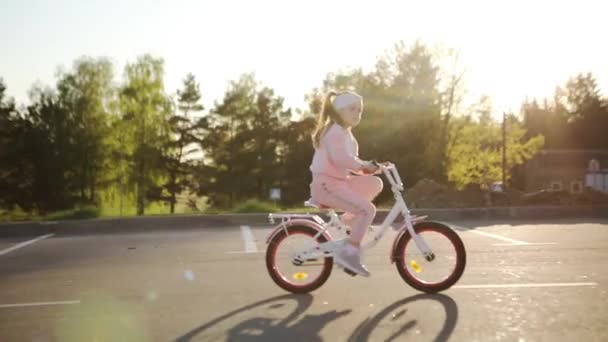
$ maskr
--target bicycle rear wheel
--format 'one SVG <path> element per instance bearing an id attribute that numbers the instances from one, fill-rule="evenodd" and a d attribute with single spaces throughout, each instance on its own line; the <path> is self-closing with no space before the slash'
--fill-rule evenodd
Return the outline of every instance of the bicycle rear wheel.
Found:
<path id="1" fill-rule="evenodd" d="M 447 226 L 437 222 L 418 222 L 414 227 L 415 232 L 423 239 L 433 252 L 433 257 L 426 258 L 419 250 L 411 236 L 407 231 L 403 233 L 394 250 L 397 270 L 404 281 L 415 289 L 428 293 L 436 293 L 449 288 L 459 280 L 464 271 L 466 263 L 466 253 L 464 245 L 457 233 Z"/>
<path id="2" fill-rule="evenodd" d="M 268 245 L 266 253 L 266 264 L 269 274 L 275 283 L 280 287 L 292 293 L 307 293 L 317 289 L 325 283 L 329 277 L 331 273 L 333 265 L 333 257 L 328 257 L 315 259 L 301 260 L 294 259 L 295 253 L 328 241 L 322 234 L 315 241 L 314 236 L 319 232 L 311 227 L 303 226 L 291 226 L 287 228 L 288 233 L 281 231 L 272 238 Z"/>

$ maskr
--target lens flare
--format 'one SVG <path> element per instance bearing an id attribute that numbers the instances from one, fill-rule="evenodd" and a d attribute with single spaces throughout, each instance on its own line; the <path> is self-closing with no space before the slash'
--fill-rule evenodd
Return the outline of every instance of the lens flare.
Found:
<path id="1" fill-rule="evenodd" d="M 194 281 L 195 277 L 194 272 L 190 270 L 186 270 L 184 273 L 184 278 L 189 281 Z"/>

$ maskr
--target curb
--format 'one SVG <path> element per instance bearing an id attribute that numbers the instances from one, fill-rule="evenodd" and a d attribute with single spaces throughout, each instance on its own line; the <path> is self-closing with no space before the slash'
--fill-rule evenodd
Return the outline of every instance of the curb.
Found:
<path id="1" fill-rule="evenodd" d="M 0 224 L 0 237 L 39 235 L 45 234 L 68 235 L 120 234 L 143 232 L 153 232 L 177 230 L 195 230 L 203 228 L 218 228 L 241 225 L 260 226 L 270 226 L 267 213 L 251 214 L 193 215 L 114 218 L 106 218 L 83 220 L 72 220 L 47 222 L 25 222 Z M 538 220 L 576 218 L 608 218 L 608 206 L 553 206 L 549 207 L 501 207 L 479 208 L 437 209 L 411 209 L 413 215 L 428 215 L 430 220 L 451 221 L 482 220 L 498 220 L 502 219 L 519 220 Z M 388 210 L 379 210 L 375 219 L 376 224 L 381 222 L 388 214 Z M 318 214 L 324 218 L 324 213 L 312 212 L 310 214 Z"/>

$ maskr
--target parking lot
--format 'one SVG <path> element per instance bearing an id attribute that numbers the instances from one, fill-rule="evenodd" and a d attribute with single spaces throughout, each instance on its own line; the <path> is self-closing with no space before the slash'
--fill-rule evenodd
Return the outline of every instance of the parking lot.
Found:
<path id="1" fill-rule="evenodd" d="M 468 253 L 467 268 L 456 286 L 438 295 L 425 295 L 407 286 L 389 260 L 389 251 L 395 232 L 390 233 L 364 258 L 372 274 L 371 278 L 351 277 L 336 269 L 324 287 L 308 295 L 290 295 L 276 286 L 266 272 L 264 257 L 266 237 L 271 230 L 270 226 L 211 227 L 185 230 L 166 229 L 152 232 L 69 235 L 54 234 L 0 238 L 0 341 L 377 341 L 605 341 L 608 337 L 608 220 L 575 220 L 512 222 L 449 222 L 462 237 Z"/>

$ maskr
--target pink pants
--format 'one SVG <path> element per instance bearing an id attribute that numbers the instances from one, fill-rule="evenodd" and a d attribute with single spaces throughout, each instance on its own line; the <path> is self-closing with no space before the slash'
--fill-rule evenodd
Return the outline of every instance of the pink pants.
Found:
<path id="1" fill-rule="evenodd" d="M 363 176 L 352 176 L 345 180 L 343 180 L 323 175 L 315 174 L 310 186 L 311 190 L 311 197 L 316 203 L 331 207 L 345 212 L 344 219 L 345 223 L 350 223 L 351 229 L 350 241 L 354 243 L 360 243 L 373 220 L 376 213 L 376 208 L 371 201 L 379 194 L 383 187 L 383 181 L 378 177 L 369 175 Z"/>

